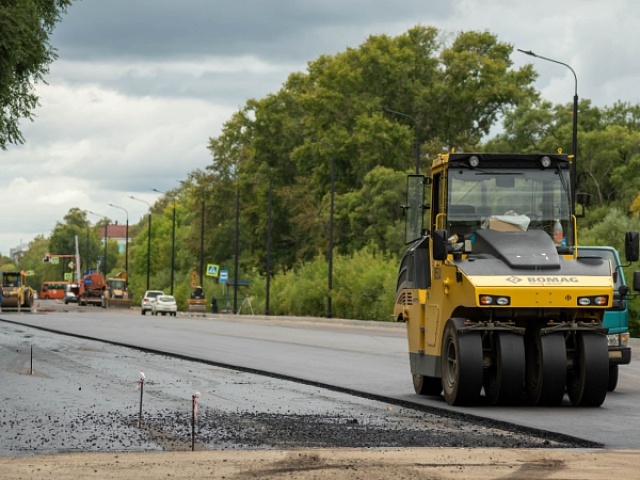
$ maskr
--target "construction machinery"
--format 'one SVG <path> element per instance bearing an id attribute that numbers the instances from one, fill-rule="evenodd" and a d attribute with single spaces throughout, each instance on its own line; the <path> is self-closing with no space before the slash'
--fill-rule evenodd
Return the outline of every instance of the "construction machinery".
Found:
<path id="1" fill-rule="evenodd" d="M 80 306 L 91 305 L 98 306 L 102 306 L 104 293 L 107 289 L 107 285 L 103 275 L 96 272 L 90 271 L 84 275 L 79 283 L 79 289 L 78 302 Z"/>
<path id="2" fill-rule="evenodd" d="M 128 291 L 128 278 L 126 270 L 118 273 L 118 274 L 111 278 L 107 279 L 107 286 L 103 293 L 102 302 L 103 308 L 116 308 L 129 309 L 131 306 L 131 302 Z"/>
<path id="3" fill-rule="evenodd" d="M 439 396 L 442 392 L 449 405 L 503 404 L 559 405 L 567 392 L 572 405 L 599 406 L 605 401 L 609 379 L 609 356 L 603 316 L 614 300 L 612 267 L 608 260 L 578 254 L 576 202 L 572 158 L 560 152 L 556 154 L 514 154 L 452 153 L 439 155 L 433 160 L 429 177 L 410 175 L 407 183 L 406 242 L 412 244 L 402 257 L 397 283 L 394 316 L 397 321 L 406 322 L 411 373 L 416 394 Z M 638 260 L 638 232 L 626 232 L 625 249 L 627 261 Z M 430 191 L 430 204 L 424 203 L 425 189 Z M 427 219 L 427 229 L 423 228 L 423 218 Z"/>
<path id="4" fill-rule="evenodd" d="M 206 313 L 207 304 L 203 287 L 199 284 L 200 278 L 199 274 L 194 270 L 191 275 L 190 285 L 192 289 L 189 300 L 188 299 L 187 311 L 191 313 Z"/>
<path id="5" fill-rule="evenodd" d="M 24 309 L 30 310 L 33 305 L 35 296 L 35 292 L 31 287 L 27 285 L 26 278 L 26 273 L 23 271 L 3 271 L 2 274 L 1 294 L 2 300 L 0 305 L 2 309 L 16 309 L 20 311 Z"/>

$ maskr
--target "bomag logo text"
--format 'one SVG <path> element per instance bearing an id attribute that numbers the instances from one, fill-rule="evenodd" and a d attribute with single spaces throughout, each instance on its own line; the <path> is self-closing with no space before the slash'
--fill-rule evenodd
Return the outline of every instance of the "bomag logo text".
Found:
<path id="1" fill-rule="evenodd" d="M 565 284 L 569 283 L 573 284 L 578 283 L 578 277 L 552 277 L 538 276 L 536 277 L 526 277 L 528 282 L 531 283 L 557 284 Z"/>

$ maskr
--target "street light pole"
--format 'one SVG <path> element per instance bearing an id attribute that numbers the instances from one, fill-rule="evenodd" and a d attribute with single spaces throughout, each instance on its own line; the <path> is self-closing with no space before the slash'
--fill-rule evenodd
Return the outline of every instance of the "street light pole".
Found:
<path id="1" fill-rule="evenodd" d="M 170 294 L 173 295 L 174 291 L 174 280 L 175 258 L 175 242 L 176 220 L 176 195 L 170 195 L 165 192 L 161 191 L 157 189 L 153 189 L 153 191 L 166 195 L 172 196 L 173 205 L 172 224 L 172 239 L 171 262 L 170 285 Z"/>
<path id="2" fill-rule="evenodd" d="M 573 101 L 573 114 L 572 137 L 572 147 L 574 159 L 573 160 L 573 167 L 571 170 L 571 181 L 572 185 L 571 192 L 571 198 L 572 208 L 575 209 L 575 196 L 577 172 L 577 152 L 578 148 L 577 144 L 578 120 L 578 96 L 577 75 L 571 66 L 565 63 L 546 57 L 536 54 L 530 50 L 526 51 L 518 48 L 517 50 L 527 55 L 554 63 L 562 65 L 568 68 L 572 73 L 574 77 L 575 87 Z"/>
<path id="3" fill-rule="evenodd" d="M 234 289 L 233 310 L 233 314 L 237 314 L 237 301 L 239 265 L 239 226 L 240 204 L 240 193 L 239 180 L 237 180 L 236 196 L 235 205 L 235 242 L 234 265 Z"/>
<path id="4" fill-rule="evenodd" d="M 266 259 L 266 280 L 265 303 L 265 315 L 270 316 L 270 287 L 271 265 L 271 255 L 272 233 L 272 171 L 271 166 L 267 164 L 269 170 L 268 179 L 268 209 L 267 232 Z M 261 163 L 267 163 L 265 162 L 261 162 L 254 158 L 254 161 Z"/>
<path id="5" fill-rule="evenodd" d="M 324 139 L 317 139 L 322 143 L 330 147 L 332 151 L 330 169 L 330 208 L 329 231 L 328 264 L 328 284 L 327 307 L 326 318 L 332 318 L 332 295 L 333 261 L 334 239 L 334 208 L 335 186 L 335 165 L 336 149 L 334 144 Z"/>
<path id="6" fill-rule="evenodd" d="M 103 270 L 103 274 L 106 280 L 107 274 L 107 255 L 108 233 L 108 219 L 106 216 L 87 210 L 88 213 L 101 217 L 104 221 L 104 255 Z"/>
<path id="7" fill-rule="evenodd" d="M 111 203 L 109 203 L 109 206 L 123 210 L 126 214 L 126 228 L 125 232 L 126 236 L 125 249 L 125 269 L 127 277 L 125 282 L 128 287 L 129 280 L 129 276 L 128 255 L 129 231 L 129 217 L 128 210 L 123 207 L 118 206 Z"/>
<path id="8" fill-rule="evenodd" d="M 417 119 L 413 116 L 400 112 L 389 109 L 387 107 L 383 107 L 384 111 L 405 117 L 410 119 L 414 122 L 415 128 L 415 173 L 419 175 L 420 159 L 420 153 L 419 130 L 419 123 Z"/>
<path id="9" fill-rule="evenodd" d="M 333 266 L 334 235 L 334 208 L 335 186 L 335 149 L 331 158 L 331 180 L 330 203 L 330 215 L 329 236 L 328 281 L 328 287 L 329 293 L 327 301 L 327 318 L 332 318 L 332 288 Z"/>
<path id="10" fill-rule="evenodd" d="M 270 316 L 270 287 L 271 265 L 271 255 L 272 233 L 272 181 L 271 168 L 269 169 L 268 198 L 268 214 L 267 237 L 266 266 L 266 284 L 265 315 Z"/>
<path id="11" fill-rule="evenodd" d="M 149 206 L 148 223 L 148 245 L 147 258 L 146 281 L 146 290 L 150 290 L 150 262 L 151 240 L 151 235 L 152 231 L 151 228 L 152 216 L 151 211 L 152 207 L 151 204 L 141 199 L 137 198 L 133 196 L 129 196 L 129 198 L 146 204 Z"/>
<path id="12" fill-rule="evenodd" d="M 200 248 L 199 271 L 199 280 L 200 286 L 204 286 L 204 244 L 205 222 L 205 202 L 204 198 L 201 202 L 201 214 L 200 237 Z"/>

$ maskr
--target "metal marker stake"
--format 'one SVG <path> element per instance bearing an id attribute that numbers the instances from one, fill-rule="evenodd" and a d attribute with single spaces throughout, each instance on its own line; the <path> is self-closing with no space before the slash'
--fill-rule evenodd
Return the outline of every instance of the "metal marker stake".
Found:
<path id="1" fill-rule="evenodd" d="M 138 427 L 141 428 L 142 426 L 142 419 L 143 399 L 143 395 L 145 379 L 145 376 L 143 372 L 140 372 L 141 377 L 137 384 L 140 389 L 140 395 L 139 416 Z"/>
<path id="2" fill-rule="evenodd" d="M 33 346 L 31 343 L 30 354 L 30 375 L 33 375 Z"/>
<path id="3" fill-rule="evenodd" d="M 192 435 L 191 448 L 193 452 L 195 449 L 195 427 L 196 419 L 198 415 L 197 410 L 197 399 L 200 395 L 200 391 L 196 391 L 192 396 L 192 428 L 191 437 Z"/>

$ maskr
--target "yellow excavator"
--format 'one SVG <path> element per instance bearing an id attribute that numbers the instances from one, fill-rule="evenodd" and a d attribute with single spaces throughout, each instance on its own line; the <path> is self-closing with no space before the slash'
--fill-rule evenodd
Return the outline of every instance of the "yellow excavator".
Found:
<path id="1" fill-rule="evenodd" d="M 23 271 L 8 271 L 2 273 L 2 309 L 16 309 L 20 311 L 24 309 L 30 310 L 34 302 L 35 295 L 35 291 L 26 284 L 26 273 Z"/>
<path id="2" fill-rule="evenodd" d="M 107 279 L 107 287 L 103 293 L 102 302 L 102 308 L 117 308 L 128 309 L 131 305 L 131 301 L 128 294 L 128 283 L 127 285 L 128 276 L 126 271 L 120 271 L 118 274 L 111 278 Z"/>
<path id="3" fill-rule="evenodd" d="M 191 285 L 192 291 L 190 297 L 188 301 L 188 312 L 196 313 L 194 312 L 202 313 L 206 313 L 206 300 L 204 290 L 202 286 L 198 284 L 199 277 L 198 273 L 194 271 L 191 275 Z"/>

